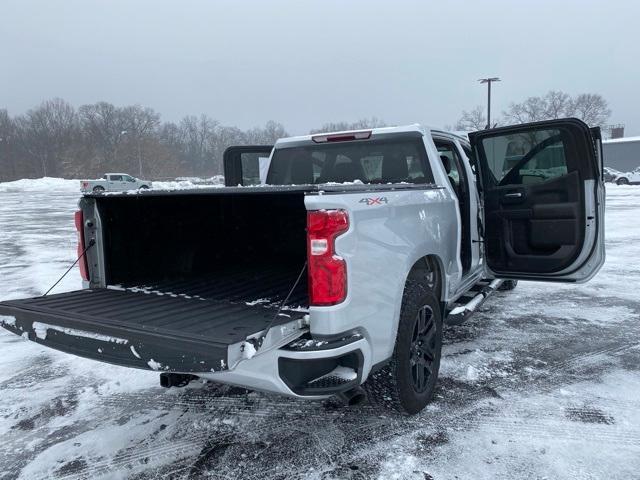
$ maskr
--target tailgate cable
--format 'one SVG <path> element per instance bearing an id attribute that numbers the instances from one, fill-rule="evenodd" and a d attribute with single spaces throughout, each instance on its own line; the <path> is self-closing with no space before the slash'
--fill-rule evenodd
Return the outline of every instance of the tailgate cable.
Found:
<path id="1" fill-rule="evenodd" d="M 268 324 L 264 330 L 264 334 L 258 338 L 247 339 L 246 342 L 251 343 L 257 351 L 262 345 L 269 331 L 287 303 L 300 281 L 307 267 L 307 263 L 306 260 L 296 280 L 285 298 L 281 303 L 277 311 L 274 316 Z M 244 344 L 243 347 L 244 350 Z"/>
<path id="2" fill-rule="evenodd" d="M 89 249 L 95 245 L 95 239 L 90 239 L 88 246 L 84 249 L 80 255 L 66 271 L 42 296 L 43 297 L 47 296 L 50 292 L 72 269 L 85 254 Z"/>

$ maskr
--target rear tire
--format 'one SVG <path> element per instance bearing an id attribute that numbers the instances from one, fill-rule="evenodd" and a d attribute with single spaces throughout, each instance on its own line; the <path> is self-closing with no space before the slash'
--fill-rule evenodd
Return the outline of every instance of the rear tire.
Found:
<path id="1" fill-rule="evenodd" d="M 92 191 L 94 192 L 92 193 L 101 193 L 105 191 L 105 188 L 101 186 L 95 186 Z"/>
<path id="2" fill-rule="evenodd" d="M 627 185 L 629 184 L 629 180 L 627 178 L 623 177 L 616 180 L 616 184 L 619 185 Z"/>
<path id="3" fill-rule="evenodd" d="M 515 289 L 519 281 L 515 280 L 504 280 L 503 282 L 498 289 L 500 291 L 510 291 Z"/>
<path id="4" fill-rule="evenodd" d="M 433 292 L 424 282 L 409 279 L 404 292 L 397 335 L 393 354 L 389 363 L 380 370 L 372 374 L 364 385 L 370 401 L 374 404 L 393 409 L 402 414 L 411 415 L 420 412 L 432 398 L 439 371 L 442 343 L 442 319 L 439 302 Z"/>

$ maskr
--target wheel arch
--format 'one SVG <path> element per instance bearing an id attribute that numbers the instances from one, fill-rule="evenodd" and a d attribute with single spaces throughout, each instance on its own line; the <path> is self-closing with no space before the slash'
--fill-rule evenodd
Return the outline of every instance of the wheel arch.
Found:
<path id="1" fill-rule="evenodd" d="M 444 274 L 444 268 L 443 263 L 439 256 L 434 254 L 429 254 L 418 259 L 413 265 L 409 271 L 405 280 L 405 287 L 406 289 L 407 282 L 412 279 L 423 279 L 426 272 L 434 272 L 436 283 L 434 287 L 436 297 L 441 303 L 444 302 L 444 293 L 446 290 L 446 277 Z"/>

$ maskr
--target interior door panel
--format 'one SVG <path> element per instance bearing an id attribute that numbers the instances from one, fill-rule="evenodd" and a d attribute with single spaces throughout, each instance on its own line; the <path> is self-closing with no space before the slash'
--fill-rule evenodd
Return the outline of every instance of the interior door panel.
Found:
<path id="1" fill-rule="evenodd" d="M 492 260 L 492 267 L 499 270 L 508 269 L 521 270 L 525 269 L 540 273 L 557 271 L 569 265 L 580 252 L 581 236 L 580 179 L 578 171 L 534 185 L 509 185 L 497 187 L 486 195 L 488 201 L 485 205 L 485 214 L 487 218 L 487 244 Z M 520 196 L 511 195 L 518 192 Z"/>

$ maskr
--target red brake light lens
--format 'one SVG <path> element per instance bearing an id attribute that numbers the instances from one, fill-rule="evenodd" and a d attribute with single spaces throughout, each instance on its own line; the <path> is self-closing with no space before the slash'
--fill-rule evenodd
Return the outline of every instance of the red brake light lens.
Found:
<path id="1" fill-rule="evenodd" d="M 346 298 L 347 290 L 347 279 L 346 262 L 342 258 L 335 254 L 335 238 L 348 230 L 349 222 L 347 213 L 343 210 L 320 210 L 307 213 L 308 263 L 309 293 L 310 306 L 323 306 L 334 305 L 341 302 Z"/>
<path id="2" fill-rule="evenodd" d="M 312 140 L 316 143 L 337 142 L 343 141 L 362 140 L 371 138 L 372 130 L 365 130 L 367 131 L 348 132 L 335 134 L 325 135 L 318 135 L 312 136 Z"/>
<path id="3" fill-rule="evenodd" d="M 77 256 L 80 257 L 85 250 L 84 227 L 83 212 L 80 210 L 75 212 L 74 219 L 78 237 L 77 252 Z M 89 281 L 88 266 L 86 255 L 84 255 L 79 261 L 79 266 L 81 275 L 84 280 Z"/>

